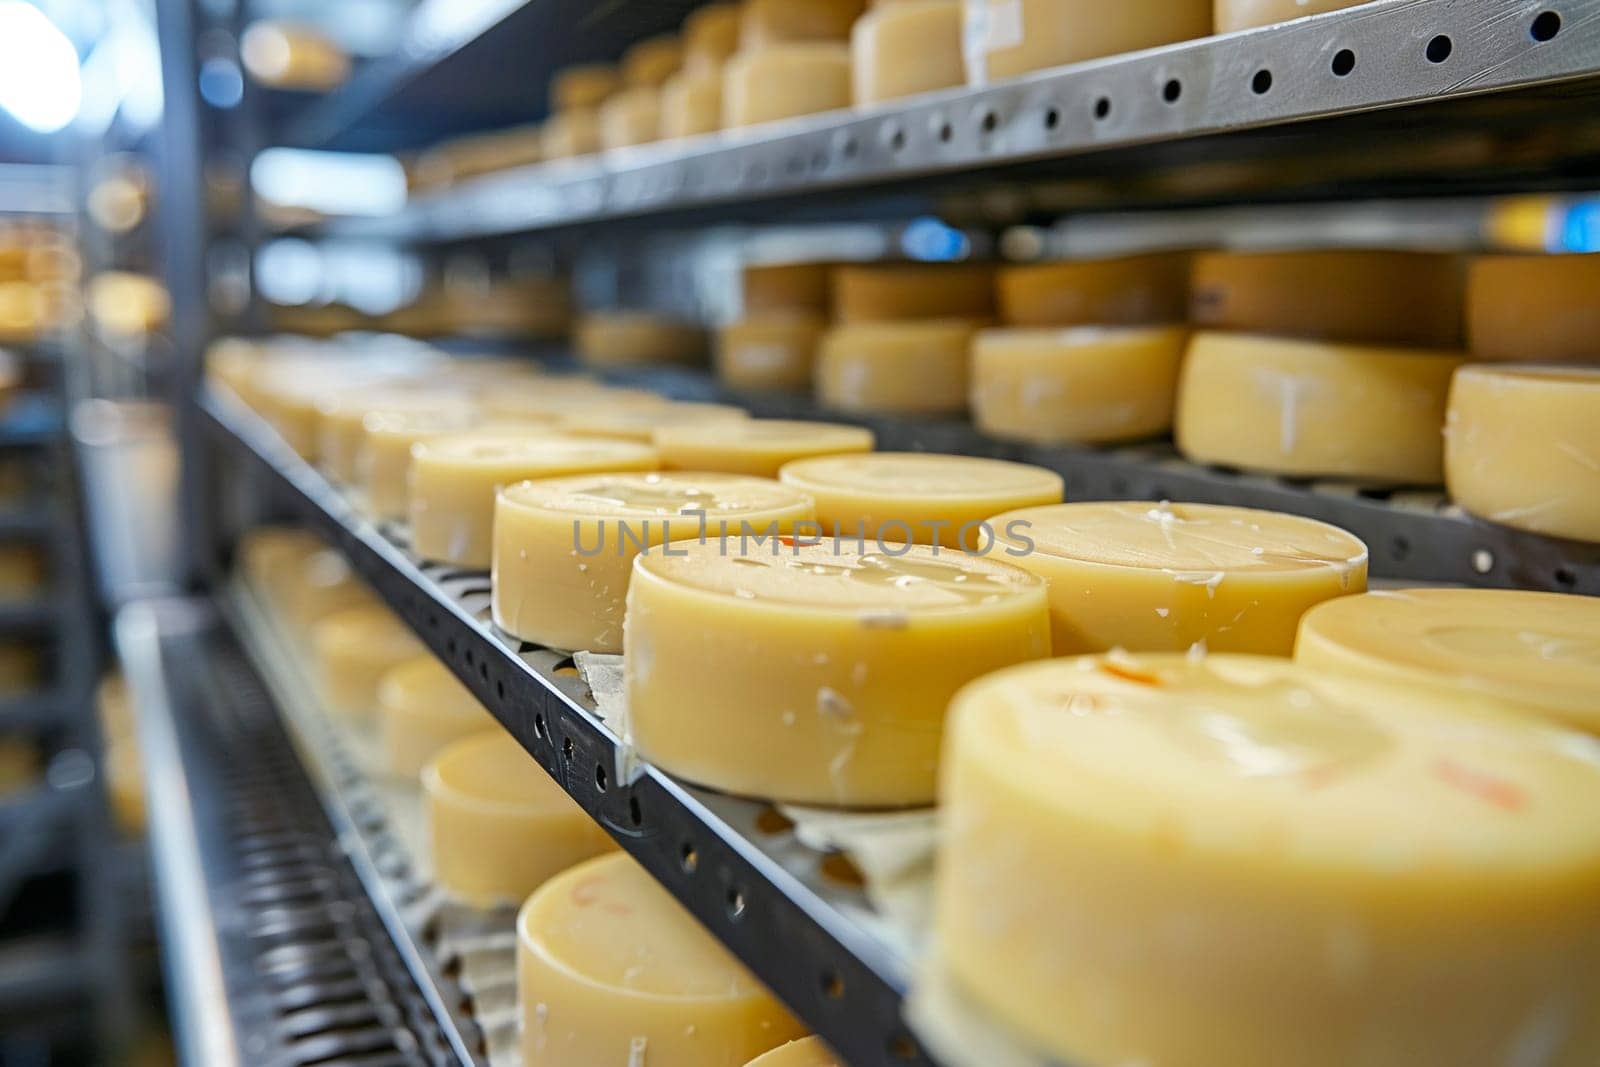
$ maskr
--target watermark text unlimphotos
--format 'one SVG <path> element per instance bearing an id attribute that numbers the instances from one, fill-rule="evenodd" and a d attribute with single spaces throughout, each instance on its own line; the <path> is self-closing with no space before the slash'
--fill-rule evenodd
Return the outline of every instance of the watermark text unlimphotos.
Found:
<path id="1" fill-rule="evenodd" d="M 670 519 L 652 520 L 607 519 L 598 523 L 573 521 L 571 542 L 576 555 L 593 558 L 610 553 L 621 556 L 639 553 L 659 544 L 663 556 L 688 556 L 688 543 L 716 544 L 720 555 L 799 555 L 804 548 L 830 547 L 835 555 L 876 553 L 891 557 L 910 555 L 915 544 L 924 544 L 935 557 L 944 551 L 982 557 L 999 551 L 1010 557 L 1028 557 L 1035 549 L 1028 521 L 1019 519 L 1006 522 L 999 536 L 990 521 L 973 521 L 962 524 L 941 520 L 887 520 L 878 523 L 870 535 L 863 521 L 850 529 L 837 522 L 826 528 L 820 523 L 806 519 L 785 525 L 775 521 L 759 527 L 746 520 L 709 520 L 705 512 L 690 511 Z M 959 548 L 940 543 L 953 541 Z"/>

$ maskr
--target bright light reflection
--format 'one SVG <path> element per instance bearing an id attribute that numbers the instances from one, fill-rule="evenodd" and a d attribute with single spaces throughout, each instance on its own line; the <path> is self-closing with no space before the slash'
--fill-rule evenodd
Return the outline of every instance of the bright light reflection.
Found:
<path id="1" fill-rule="evenodd" d="M 83 96 L 77 54 L 71 42 L 38 8 L 18 0 L 0 0 L 0 106 L 29 128 L 41 133 L 55 133 L 70 124 L 77 113 Z"/>

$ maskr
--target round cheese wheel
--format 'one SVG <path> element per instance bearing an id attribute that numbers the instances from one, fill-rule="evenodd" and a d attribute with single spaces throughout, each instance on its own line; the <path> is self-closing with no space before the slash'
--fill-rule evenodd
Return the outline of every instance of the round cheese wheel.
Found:
<path id="1" fill-rule="evenodd" d="M 0 642 L 0 696 L 13 697 L 32 691 L 40 685 L 44 674 L 44 659 L 40 649 L 35 645 L 14 641 Z"/>
<path id="2" fill-rule="evenodd" d="M 528 479 L 600 471 L 644 471 L 659 467 L 658 455 L 646 446 L 621 441 L 568 439 L 532 434 L 468 433 L 439 437 L 417 445 L 413 455 L 409 509 L 412 549 L 423 558 L 470 568 L 489 568 L 491 561 L 496 496 L 501 488 Z"/>
<path id="3" fill-rule="evenodd" d="M 907 542 L 980 549 L 987 540 L 982 524 L 991 517 L 1018 508 L 1060 503 L 1064 489 L 1062 476 L 1042 468 L 986 458 L 915 453 L 874 453 L 823 457 L 793 461 L 780 470 L 780 480 L 811 495 L 816 503 L 818 519 L 827 535 L 843 538 L 862 538 L 889 543 Z"/>
<path id="4" fill-rule="evenodd" d="M 810 313 L 824 318 L 830 314 L 832 305 L 833 267 L 825 263 L 797 263 L 793 264 L 747 264 L 742 271 L 742 306 L 745 314 L 754 317 L 769 313 L 788 314 Z"/>
<path id="5" fill-rule="evenodd" d="M 666 470 L 715 471 L 776 479 L 782 466 L 794 460 L 816 456 L 871 452 L 876 439 L 869 429 L 832 423 L 763 419 L 668 427 L 657 430 L 653 442 Z"/>
<path id="6" fill-rule="evenodd" d="M 235 552 L 236 565 L 249 583 L 262 593 L 274 595 L 283 589 L 283 584 L 293 570 L 322 547 L 322 542 L 308 531 L 294 527 L 268 526 L 246 531 L 239 539 Z"/>
<path id="7" fill-rule="evenodd" d="M 728 792 L 790 802 L 875 807 L 928 803 L 934 795 L 945 709 L 952 694 L 965 683 L 997 668 L 1050 654 L 1044 582 L 1006 563 L 930 546 L 899 545 L 865 551 L 852 539 L 791 539 L 736 552 L 716 543 L 685 543 L 681 552 L 653 550 L 638 556 L 628 597 L 624 662 L 631 734 L 640 754 L 669 773 Z"/>
<path id="8" fill-rule="evenodd" d="M 458 739 L 495 728 L 496 722 L 472 694 L 441 661 L 427 654 L 393 668 L 380 679 L 377 696 L 377 735 L 381 770 L 392 777 L 415 783 L 424 767 L 441 750 Z"/>
<path id="9" fill-rule="evenodd" d="M 641 87 L 620 92 L 607 99 L 599 108 L 600 136 L 602 149 L 613 150 L 648 143 L 661 137 L 661 92 L 655 88 Z"/>
<path id="10" fill-rule="evenodd" d="M 739 47 L 741 11 L 739 3 L 712 3 L 699 7 L 686 17 L 681 27 L 685 69 L 691 71 L 720 71 L 721 66 Z"/>
<path id="11" fill-rule="evenodd" d="M 1128 0 L 1110 10 L 1094 0 L 968 0 L 965 33 L 966 68 L 969 84 L 981 85 L 1041 69 L 1208 36 L 1212 31 L 1211 0 Z"/>
<path id="12" fill-rule="evenodd" d="M 745 1067 L 849 1067 L 835 1054 L 818 1037 L 808 1037 L 786 1044 L 751 1061 Z M 897 0 L 897 2 L 913 2 L 913 0 Z"/>
<path id="13" fill-rule="evenodd" d="M 563 68 L 551 80 L 550 95 L 553 111 L 563 112 L 594 108 L 619 88 L 620 80 L 615 68 L 607 64 L 588 64 Z"/>
<path id="14" fill-rule="evenodd" d="M 851 33 L 853 103 L 862 106 L 965 84 L 962 56 L 962 0 L 910 0 L 872 9 L 856 21 Z"/>
<path id="15" fill-rule="evenodd" d="M 983 265 L 910 265 L 842 266 L 833 271 L 833 307 L 838 323 L 876 322 L 907 319 L 990 318 L 994 312 L 994 292 L 992 272 Z"/>
<path id="16" fill-rule="evenodd" d="M 722 119 L 722 74 L 720 66 L 706 69 L 688 68 L 669 79 L 660 92 L 660 137 L 670 139 L 710 133 L 720 130 Z"/>
<path id="17" fill-rule="evenodd" d="M 1106 259 L 1062 261 L 1010 267 L 998 271 L 995 284 L 1000 321 L 1015 326 L 1148 326 L 1181 323 L 1186 319 L 1189 296 L 1188 256 L 1160 254 Z"/>
<path id="18" fill-rule="evenodd" d="M 527 900 L 517 919 L 521 1059 L 525 1067 L 646 1064 L 650 1067 L 738 1067 L 752 1057 L 803 1033 L 803 1028 L 694 918 L 629 857 L 619 854 L 589 861 L 554 878 Z"/>
<path id="19" fill-rule="evenodd" d="M 1468 267 L 1467 324 L 1469 348 L 1475 358 L 1486 360 L 1579 363 L 1600 363 L 1600 303 L 1594 296 L 1600 289 L 1600 254 L 1578 255 L 1497 256 L 1478 258 Z"/>
<path id="20" fill-rule="evenodd" d="M 501 384 L 479 396 L 477 400 L 486 418 L 535 425 L 554 426 L 558 418 L 584 410 L 608 410 L 625 406 L 661 405 L 668 402 L 661 395 L 642 389 L 609 387 L 579 378 L 560 378 L 527 383 Z"/>
<path id="21" fill-rule="evenodd" d="M 844 41 L 848 39 L 852 26 L 864 9 L 864 0 L 807 0 L 798 4 L 792 0 L 743 0 L 741 7 L 740 36 L 739 45 L 744 50 L 762 50 L 793 41 Z"/>
<path id="22" fill-rule="evenodd" d="M 29 600 L 37 596 L 42 590 L 46 580 L 47 567 L 45 556 L 37 546 L 25 544 L 0 544 L 0 602 Z"/>
<path id="23" fill-rule="evenodd" d="M 369 587 L 356 577 L 345 558 L 336 550 L 319 545 L 314 551 L 294 561 L 268 586 L 260 586 L 277 605 L 292 636 L 304 635 L 316 622 L 347 609 L 376 606 L 378 602 Z"/>
<path id="24" fill-rule="evenodd" d="M 990 519 L 998 556 L 1045 579 L 1049 583 L 1053 647 L 1057 656 L 1123 648 L 1139 652 L 1204 650 L 1288 656 L 1294 650 L 1296 627 L 1305 611 L 1327 600 L 1366 590 L 1368 550 L 1362 541 L 1342 529 L 1315 520 L 1266 511 L 1209 505 L 1130 502 L 1066 504 L 1010 511 Z"/>
<path id="25" fill-rule="evenodd" d="M 597 108 L 580 108 L 559 111 L 546 120 L 542 133 L 542 153 L 546 160 L 556 161 L 586 156 L 600 151 L 603 145 Z"/>
<path id="26" fill-rule="evenodd" d="M 363 419 L 364 441 L 357 454 L 357 482 L 361 491 L 361 501 L 368 514 L 381 521 L 403 518 L 409 506 L 411 457 L 413 446 L 438 437 L 467 431 L 475 420 L 469 412 L 458 410 L 420 412 L 388 411 L 374 413 Z"/>
<path id="27" fill-rule="evenodd" d="M 1308 612 L 1301 622 L 1294 658 L 1308 666 L 1383 679 L 1410 686 L 1433 686 L 1487 699 L 1600 735 L 1600 624 L 1600 600 L 1591 597 L 1513 590 L 1432 588 L 1381 591 L 1324 604 Z"/>
<path id="28" fill-rule="evenodd" d="M 1379 348 L 1222 333 L 1196 333 L 1187 354 L 1180 383 L 1175 437 L 1180 451 L 1195 461 L 1298 476 L 1337 476 L 1385 483 L 1432 485 L 1443 482 L 1443 428 L 1451 377 L 1463 361 L 1459 356 L 1431 350 Z"/>
<path id="29" fill-rule="evenodd" d="M 1451 497 L 1466 511 L 1494 522 L 1542 534 L 1600 543 L 1600 369 L 1498 367 L 1482 365 L 1461 368 L 1451 389 L 1446 429 L 1446 480 Z"/>
<path id="30" fill-rule="evenodd" d="M 497 730 L 455 741 L 433 758 L 422 771 L 426 832 L 433 881 L 451 898 L 481 909 L 519 903 L 562 871 L 615 848 L 610 838 L 509 735 Z"/>
<path id="31" fill-rule="evenodd" d="M 965 411 L 968 404 L 971 341 L 979 325 L 971 320 L 927 320 L 898 322 L 863 322 L 835 327 L 822 336 L 815 369 L 817 399 L 826 407 L 845 412 L 923 414 L 957 414 Z"/>
<path id="32" fill-rule="evenodd" d="M 1311 252 L 1220 252 L 1197 255 L 1193 267 L 1191 318 L 1197 325 L 1223 330 L 1282 335 L 1335 342 L 1412 347 L 1459 347 L 1461 342 L 1463 281 L 1460 264 L 1455 256 L 1391 251 L 1319 251 Z"/>
<path id="33" fill-rule="evenodd" d="M 392 668 L 425 653 L 425 648 L 409 628 L 385 606 L 373 604 L 339 611 L 312 625 L 311 637 L 316 677 L 323 704 L 338 715 L 357 720 L 369 720 L 375 711 L 380 680 Z"/>
<path id="34" fill-rule="evenodd" d="M 717 376 L 722 383 L 736 389 L 765 389 L 801 390 L 811 386 L 818 346 L 826 328 L 821 315 L 803 312 L 764 313 L 725 325 L 717 333 L 715 356 Z"/>
<path id="35" fill-rule="evenodd" d="M 1358 6 L 1371 0 L 1215 0 L 1216 33 L 1226 33 L 1279 23 L 1305 17 Z"/>
<path id="36" fill-rule="evenodd" d="M 674 35 L 661 35 L 640 41 L 629 47 L 623 55 L 620 67 L 623 83 L 630 88 L 658 88 L 683 66 L 683 47 L 681 41 Z"/>
<path id="37" fill-rule="evenodd" d="M 972 342 L 971 403 L 973 420 L 979 429 L 997 438 L 1042 443 L 1107 443 L 1164 435 L 1172 426 L 1179 374 L 1188 339 L 1186 328 L 1113 328 L 1079 327 L 1067 329 L 1011 329 L 979 331 Z"/>
<path id="38" fill-rule="evenodd" d="M 1535 1047 L 1543 1064 L 1578 1067 L 1600 1054 L 1600 991 L 1600 824 L 1590 817 L 1600 799 L 1600 749 L 1584 737 L 1436 692 L 1321 672 L 1268 656 L 1113 655 L 1062 659 L 997 673 L 957 694 L 940 798 L 942 827 L 934 926 L 943 962 L 965 996 L 1044 1053 L 1071 1063 L 1183 1064 L 1195 1067 L 1346 1067 L 1353 1063 L 1500 1067 L 1514 1049 Z"/>
<path id="39" fill-rule="evenodd" d="M 581 361 L 591 366 L 614 367 L 656 363 L 691 363 L 700 361 L 705 349 L 704 333 L 699 327 L 644 312 L 613 311 L 588 313 L 578 321 L 574 341 Z"/>
<path id="40" fill-rule="evenodd" d="M 422 381 L 415 384 L 343 391 L 329 398 L 321 404 L 317 452 L 321 464 L 335 480 L 348 484 L 357 484 L 364 461 L 363 452 L 367 442 L 366 419 L 388 413 L 409 415 L 451 417 L 464 422 L 475 413 L 476 407 L 467 393 L 444 388 L 435 382 Z"/>
<path id="41" fill-rule="evenodd" d="M 625 598 L 635 557 L 648 546 L 700 538 L 737 550 L 747 538 L 787 535 L 800 523 L 814 520 L 814 507 L 808 495 L 771 480 L 733 474 L 682 473 L 604 474 L 532 481 L 510 486 L 500 493 L 494 520 L 493 614 L 498 627 L 524 640 L 557 648 L 611 653 L 621 650 Z"/>
<path id="42" fill-rule="evenodd" d="M 729 405 L 705 403 L 676 402 L 667 404 L 630 406 L 575 412 L 559 420 L 558 425 L 562 432 L 578 437 L 608 438 L 649 444 L 659 429 L 713 423 L 721 424 L 746 421 L 749 417 L 743 409 Z"/>
<path id="43" fill-rule="evenodd" d="M 753 51 L 739 51 L 724 66 L 723 126 L 732 129 L 851 106 L 851 60 L 848 46 L 829 42 L 780 43 Z"/>

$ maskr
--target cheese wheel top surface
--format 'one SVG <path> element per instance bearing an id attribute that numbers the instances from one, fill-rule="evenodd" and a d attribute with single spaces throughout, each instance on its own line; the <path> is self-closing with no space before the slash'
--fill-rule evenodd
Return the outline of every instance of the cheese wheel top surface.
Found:
<path id="1" fill-rule="evenodd" d="M 880 494 L 885 501 L 897 498 L 942 498 L 966 499 L 991 495 L 1002 500 L 1033 492 L 1061 494 L 1062 477 L 1042 468 L 999 460 L 963 456 L 887 452 L 861 455 L 841 455 L 798 460 L 784 466 L 780 479 L 796 488 Z"/>
<path id="2" fill-rule="evenodd" d="M 313 628 L 314 642 L 318 648 L 331 652 L 396 659 L 408 659 L 422 650 L 421 642 L 410 629 L 387 608 L 379 604 L 344 609 L 317 622 Z"/>
<path id="3" fill-rule="evenodd" d="M 429 653 L 387 671 L 380 684 L 379 697 L 381 704 L 423 714 L 444 716 L 459 711 L 480 711 L 470 690 L 440 661 Z"/>
<path id="4" fill-rule="evenodd" d="M 655 440 L 659 447 L 676 447 L 784 450 L 799 447 L 818 452 L 836 448 L 842 451 L 870 450 L 875 442 L 872 431 L 859 427 L 823 422 L 770 419 L 750 419 L 705 424 L 664 427 L 656 431 Z"/>
<path id="5" fill-rule="evenodd" d="M 558 424 L 563 431 L 584 436 L 614 437 L 649 441 L 656 431 L 665 427 L 702 424 L 708 421 L 741 421 L 749 417 L 743 410 L 729 405 L 690 403 L 671 403 L 659 405 L 624 406 L 612 409 L 597 409 L 575 413 L 559 420 Z"/>
<path id="6" fill-rule="evenodd" d="M 746 1067 L 845 1067 L 842 1060 L 817 1037 L 808 1037 L 786 1044 L 751 1061 Z"/>
<path id="7" fill-rule="evenodd" d="M 439 753 L 423 772 L 424 785 L 430 792 L 448 794 L 457 801 L 521 812 L 547 812 L 553 815 L 567 816 L 578 810 L 574 802 L 515 740 L 505 733 L 491 730 L 453 743 Z"/>
<path id="8" fill-rule="evenodd" d="M 708 517 L 732 517 L 794 510 L 802 517 L 811 510 L 811 499 L 803 493 L 770 479 L 713 473 L 670 473 L 606 474 L 528 481 L 504 489 L 500 498 L 508 504 L 585 516 L 608 517 L 667 517 L 704 512 Z"/>
<path id="9" fill-rule="evenodd" d="M 570 439 L 531 430 L 526 433 L 469 433 L 448 435 L 419 443 L 414 450 L 418 459 L 464 467 L 474 467 L 492 470 L 500 467 L 533 468 L 547 466 L 554 471 L 585 467 L 601 469 L 608 463 L 635 463 L 650 460 L 654 454 L 648 447 L 620 441 Z"/>

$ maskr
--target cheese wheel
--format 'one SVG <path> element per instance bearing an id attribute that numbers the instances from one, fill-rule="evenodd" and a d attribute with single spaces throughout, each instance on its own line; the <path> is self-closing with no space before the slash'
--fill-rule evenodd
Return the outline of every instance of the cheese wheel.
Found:
<path id="1" fill-rule="evenodd" d="M 563 432 L 574 437 L 606 438 L 649 444 L 660 429 L 678 426 L 743 422 L 749 418 L 743 409 L 729 405 L 707 403 L 673 402 L 664 404 L 631 406 L 576 412 L 559 420 L 558 425 Z"/>
<path id="2" fill-rule="evenodd" d="M 857 107 L 964 84 L 962 52 L 962 0 L 913 0 L 874 8 L 855 22 L 851 35 L 853 99 Z"/>
<path id="3" fill-rule="evenodd" d="M 496 721 L 472 694 L 440 660 L 428 654 L 390 669 L 380 680 L 377 695 L 377 733 L 380 768 L 389 776 L 415 784 L 421 772 L 439 751 L 461 738 L 496 728 Z"/>
<path id="4" fill-rule="evenodd" d="M 391 669 L 426 652 L 422 644 L 406 625 L 385 606 L 373 604 L 341 610 L 314 624 L 310 630 L 317 682 L 324 706 L 340 716 L 360 720 L 370 719 L 376 707 L 380 679 Z"/>
<path id="5" fill-rule="evenodd" d="M 630 88 L 659 88 L 665 80 L 680 69 L 683 63 L 683 47 L 678 38 L 672 35 L 660 35 L 635 43 L 624 52 L 620 66 L 623 83 Z"/>
<path id="6" fill-rule="evenodd" d="M 1386 483 L 1432 485 L 1442 482 L 1444 414 L 1451 376 L 1463 361 L 1454 355 L 1428 350 L 1350 346 L 1246 335 L 1199 333 L 1192 340 L 1181 375 L 1175 441 L 1187 457 L 1200 462 L 1299 476 L 1338 476 Z"/>
<path id="7" fill-rule="evenodd" d="M 736 552 L 716 543 L 684 543 L 681 551 L 651 550 L 638 557 L 628 595 L 624 664 L 631 735 L 641 755 L 669 773 L 724 791 L 789 802 L 872 807 L 923 804 L 933 800 L 946 705 L 956 689 L 985 673 L 1051 652 L 1044 582 L 1003 562 L 916 544 L 864 550 L 852 539 L 792 539 Z"/>
<path id="8" fill-rule="evenodd" d="M 469 568 L 487 568 L 491 565 L 495 503 L 499 489 L 526 479 L 603 471 L 646 471 L 658 468 L 658 455 L 647 446 L 619 441 L 563 439 L 559 437 L 503 433 L 470 433 L 439 437 L 417 445 L 413 454 L 409 508 L 412 548 L 422 558 Z"/>
<path id="9" fill-rule="evenodd" d="M 991 318 L 995 310 L 992 271 L 982 265 L 914 265 L 845 266 L 836 268 L 833 275 L 833 298 L 835 318 L 842 323 L 871 322 L 912 319 Z"/>
<path id="10" fill-rule="evenodd" d="M 653 142 L 661 137 L 660 90 L 645 87 L 628 89 L 609 98 L 600 106 L 599 115 L 601 147 L 608 151 Z"/>
<path id="11" fill-rule="evenodd" d="M 1211 33 L 1211 0 L 1127 0 L 1111 10 L 1093 0 L 966 0 L 965 53 L 968 84 L 979 86 L 1037 70 L 1203 37 Z"/>
<path id="12" fill-rule="evenodd" d="M 586 64 L 564 68 L 557 72 L 550 82 L 550 98 L 553 111 L 564 112 L 594 108 L 619 88 L 620 79 L 615 68 L 607 64 Z"/>
<path id="13" fill-rule="evenodd" d="M 278 593 L 292 569 L 322 548 L 322 542 L 308 531 L 296 527 L 266 526 L 249 530 L 240 536 L 235 552 L 236 565 L 248 582 L 262 592 L 270 595 Z"/>
<path id="14" fill-rule="evenodd" d="M 768 313 L 787 314 L 811 313 L 825 318 L 832 312 L 833 267 L 825 263 L 794 263 L 790 264 L 749 264 L 742 269 L 742 307 L 746 316 L 757 317 Z"/>
<path id="15" fill-rule="evenodd" d="M 698 327 L 645 312 L 625 311 L 589 312 L 578 321 L 574 341 L 580 360 L 587 365 L 601 367 L 618 367 L 657 363 L 691 363 L 700 361 L 705 349 L 705 338 L 702 330 Z"/>
<path id="16" fill-rule="evenodd" d="M 805 0 L 797 3 L 793 0 L 742 0 L 739 45 L 744 50 L 764 49 L 794 41 L 844 41 L 848 39 L 852 26 L 864 9 L 864 0 Z"/>
<path id="17" fill-rule="evenodd" d="M 450 898 L 481 909 L 517 903 L 566 869 L 615 848 L 608 836 L 507 733 L 496 730 L 453 742 L 430 761 L 422 772 L 426 830 L 433 880 Z"/>
<path id="18" fill-rule="evenodd" d="M 741 10 L 739 3 L 709 3 L 696 9 L 685 18 L 681 30 L 683 43 L 685 71 L 720 71 L 721 66 L 739 47 Z"/>
<path id="19" fill-rule="evenodd" d="M 1123 648 L 1138 652 L 1203 650 L 1288 656 L 1294 649 L 1296 629 L 1304 612 L 1327 600 L 1366 590 L 1369 551 L 1361 540 L 1343 529 L 1310 519 L 1260 510 L 1207 505 L 1130 502 L 1067 504 L 1010 511 L 990 519 L 996 555 L 1048 581 L 1054 649 L 1058 656 Z"/>
<path id="20" fill-rule="evenodd" d="M 1216 33 L 1226 33 L 1284 22 L 1300 18 L 1358 6 L 1371 0 L 1215 0 Z"/>
<path id="21" fill-rule="evenodd" d="M 1043 468 L 987 458 L 916 453 L 875 453 L 864 455 L 840 455 L 793 461 L 780 470 L 780 480 L 813 496 L 819 521 L 827 535 L 892 543 L 907 542 L 979 549 L 988 541 L 981 524 L 994 515 L 1020 508 L 1061 503 L 1064 489 L 1061 476 Z"/>
<path id="22" fill-rule="evenodd" d="M 1462 341 L 1462 283 L 1460 264 L 1454 256 L 1424 253 L 1352 251 L 1318 251 L 1314 252 L 1226 252 L 1199 254 L 1193 264 L 1191 319 L 1198 325 L 1224 330 L 1276 334 L 1345 343 L 1419 347 L 1458 347 Z"/>
<path id="23" fill-rule="evenodd" d="M 997 273 L 995 283 L 1000 321 L 1015 326 L 1158 325 L 1181 323 L 1186 319 L 1189 295 L 1188 256 L 1161 254 L 1105 259 L 1054 262 L 1004 268 Z"/>
<path id="24" fill-rule="evenodd" d="M 619 854 L 589 861 L 554 878 L 527 900 L 518 917 L 517 972 L 521 1061 L 526 1067 L 647 1064 L 651 1067 L 738 1067 L 751 1058 L 804 1032 L 779 1003 L 715 939 L 631 858 Z"/>
<path id="25" fill-rule="evenodd" d="M 722 127 L 722 75 L 720 66 L 708 69 L 686 69 L 670 78 L 661 90 L 659 134 L 664 139 L 686 137 L 715 132 Z"/>
<path id="26" fill-rule="evenodd" d="M 32 599 L 40 593 L 46 579 L 46 558 L 38 547 L 26 544 L 0 544 L 0 602 L 12 602 Z"/>
<path id="27" fill-rule="evenodd" d="M 724 66 L 723 125 L 730 129 L 849 107 L 851 103 L 851 60 L 848 46 L 827 42 L 803 42 L 772 45 L 755 51 L 739 51 Z"/>
<path id="28" fill-rule="evenodd" d="M 973 420 L 979 429 L 997 438 L 1046 444 L 1121 442 L 1165 434 L 1172 426 L 1179 374 L 1188 338 L 1185 328 L 1113 328 L 1079 327 L 1067 329 L 1026 329 L 980 330 L 972 343 L 971 402 Z"/>
<path id="29" fill-rule="evenodd" d="M 257 586 L 275 598 L 290 636 L 304 635 L 316 623 L 332 615 L 354 608 L 377 606 L 378 601 L 368 586 L 358 579 L 343 556 L 334 549 L 319 546 L 316 550 L 294 561 L 269 586 Z"/>
<path id="30" fill-rule="evenodd" d="M 816 513 L 810 496 L 772 480 L 716 473 L 595 474 L 524 482 L 501 491 L 495 512 L 492 611 L 497 626 L 521 639 L 557 648 L 612 653 L 621 650 L 625 598 L 635 557 L 648 546 L 687 540 L 708 540 L 736 552 L 747 539 L 791 534 L 797 522 L 812 525 Z"/>
<path id="31" fill-rule="evenodd" d="M 32 787 L 39 783 L 41 767 L 40 751 L 36 743 L 26 737 L 0 737 L 0 800 Z"/>
<path id="32" fill-rule="evenodd" d="M 745 1067 L 849 1067 L 835 1054 L 817 1037 L 808 1037 L 786 1044 L 751 1061 Z"/>
<path id="33" fill-rule="evenodd" d="M 762 313 L 725 325 L 717 332 L 715 361 L 718 379 L 730 388 L 760 390 L 802 390 L 811 386 L 818 347 L 825 329 L 824 319 L 819 315 L 802 312 Z"/>
<path id="34" fill-rule="evenodd" d="M 817 399 L 826 407 L 845 412 L 919 414 L 959 414 L 968 406 L 971 342 L 978 326 L 973 320 L 929 320 L 909 322 L 868 322 L 839 326 L 823 334 L 815 369 Z"/>
<path id="35" fill-rule="evenodd" d="M 558 111 L 545 122 L 542 135 L 542 152 L 546 160 L 554 161 L 586 156 L 600 151 L 603 147 L 598 111 L 593 108 Z"/>
<path id="36" fill-rule="evenodd" d="M 1600 302 L 1594 295 L 1600 291 L 1600 254 L 1582 255 L 1494 256 L 1473 260 L 1468 271 L 1467 324 L 1469 348 L 1475 358 L 1486 360 L 1579 363 L 1600 363 Z"/>
<path id="37" fill-rule="evenodd" d="M 357 455 L 357 477 L 366 511 L 379 521 L 403 518 L 409 507 L 411 455 L 413 446 L 437 437 L 467 431 L 474 419 L 462 411 L 398 412 L 385 411 L 372 414 L 363 421 L 365 435 L 363 444 Z"/>
<path id="38" fill-rule="evenodd" d="M 114 826 L 123 834 L 130 837 L 142 837 L 147 827 L 147 810 L 145 796 L 145 775 L 141 751 L 132 737 L 107 743 L 102 757 L 104 778 Z"/>
<path id="39" fill-rule="evenodd" d="M 14 641 L 0 642 L 0 697 L 15 697 L 36 689 L 44 678 L 44 661 L 40 649 L 35 645 Z"/>
<path id="40" fill-rule="evenodd" d="M 666 427 L 655 432 L 654 445 L 666 470 L 715 471 L 776 479 L 781 468 L 791 461 L 816 456 L 871 452 L 876 439 L 869 429 L 832 423 L 763 419 Z"/>
<path id="41" fill-rule="evenodd" d="M 1434 692 L 1321 672 L 1273 657 L 1115 656 L 1064 659 L 1002 671 L 956 696 L 940 798 L 942 827 L 934 927 L 945 967 L 969 1001 L 1047 1055 L 1072 1063 L 1250 1067 L 1447 1064 L 1457 1067 L 1501 1067 L 1527 1047 L 1548 1067 L 1581 1067 L 1600 1053 L 1600 825 L 1590 816 L 1600 802 L 1600 750 L 1587 738 Z"/>
<path id="42" fill-rule="evenodd" d="M 1500 524 L 1549 535 L 1600 543 L 1600 369 L 1477 366 L 1462 367 L 1451 388 L 1446 428 L 1446 480 L 1451 497 L 1466 511 Z"/>
<path id="43" fill-rule="evenodd" d="M 642 389 L 610 387 L 579 379 L 554 379 L 523 385 L 500 385 L 479 397 L 478 401 L 487 419 L 536 426 L 553 427 L 561 417 L 589 410 L 610 410 L 621 407 L 660 406 L 669 402 L 661 395 Z"/>
<path id="44" fill-rule="evenodd" d="M 359 482 L 364 461 L 362 454 L 367 442 L 366 419 L 386 413 L 452 417 L 464 423 L 476 410 L 467 394 L 444 389 L 434 382 L 420 382 L 414 385 L 398 385 L 377 389 L 368 388 L 339 392 L 321 404 L 317 452 L 321 464 L 335 480 L 352 485 Z"/>

